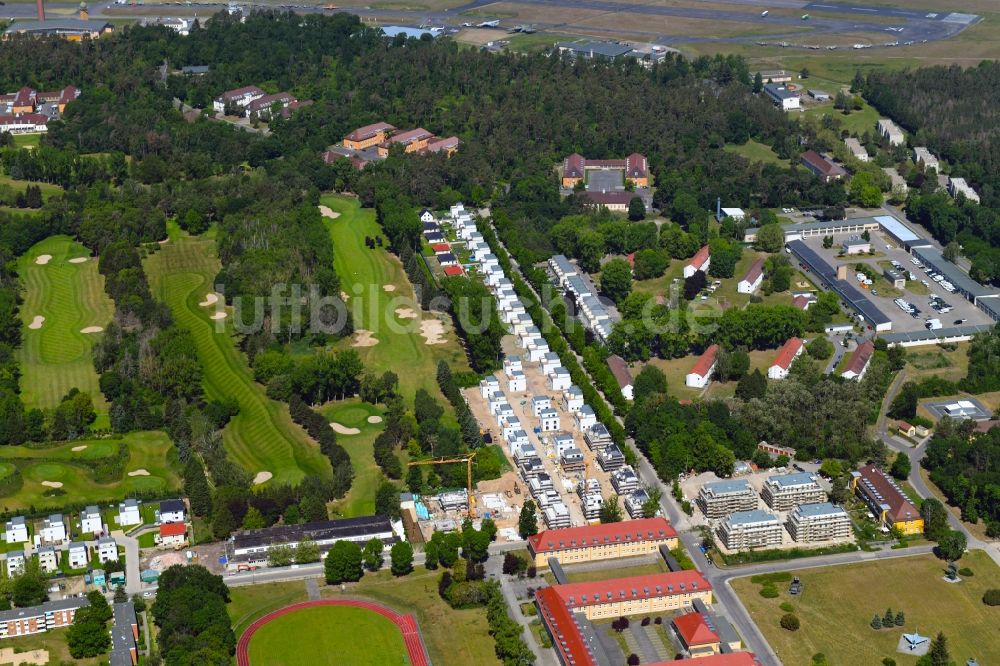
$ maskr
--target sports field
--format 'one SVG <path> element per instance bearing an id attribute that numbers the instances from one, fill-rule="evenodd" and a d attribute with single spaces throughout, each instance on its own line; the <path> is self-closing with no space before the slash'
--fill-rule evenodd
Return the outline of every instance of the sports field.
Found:
<path id="1" fill-rule="evenodd" d="M 172 455 L 172 443 L 164 432 L 158 431 L 128 433 L 123 439 L 77 440 L 56 446 L 0 446 L 0 478 L 5 478 L 16 469 L 23 481 L 21 488 L 9 496 L 0 498 L 0 505 L 7 510 L 17 510 L 33 506 L 38 509 L 84 503 L 104 503 L 123 499 L 131 493 L 152 491 L 168 493 L 181 485 L 177 472 L 179 467 Z M 107 484 L 96 483 L 91 466 L 116 455 L 118 444 L 123 442 L 129 447 L 130 457 L 121 481 Z"/>
<path id="2" fill-rule="evenodd" d="M 903 631 L 934 637 L 940 631 L 947 636 L 952 659 L 960 663 L 973 656 L 981 664 L 1000 664 L 1000 642 L 994 639 L 1000 613 L 981 602 L 985 589 L 997 586 L 1000 570 L 984 552 L 972 551 L 959 561 L 959 567 L 969 567 L 975 575 L 955 584 L 943 581 L 946 564 L 930 555 L 907 557 L 877 562 L 792 571 L 803 582 L 803 593 L 796 597 L 788 595 L 788 582 L 776 584 L 781 594 L 775 599 L 766 599 L 759 594 L 760 586 L 747 578 L 734 579 L 732 586 L 784 664 L 809 664 L 813 655 L 822 651 L 830 664 L 880 664 L 885 657 L 892 657 L 901 666 L 912 666 L 917 658 L 896 653 L 897 644 Z M 887 607 L 905 614 L 905 626 L 876 631 L 869 626 L 874 614 L 884 615 Z M 784 612 L 778 606 L 790 602 L 801 622 L 801 628 L 794 632 L 783 630 L 778 623 Z"/>
<path id="3" fill-rule="evenodd" d="M 349 400 L 330 402 L 319 410 L 329 421 L 338 423 L 349 429 L 355 429 L 359 432 L 352 434 L 338 433 L 338 442 L 350 455 L 355 475 L 350 490 L 346 496 L 334 506 L 334 512 L 345 517 L 353 517 L 373 514 L 376 489 L 382 477 L 382 472 L 373 459 L 373 442 L 384 426 L 380 423 L 368 423 L 368 417 L 381 416 L 382 408 L 363 402 L 358 399 Z"/>
<path id="4" fill-rule="evenodd" d="M 320 606 L 300 609 L 275 619 L 260 627 L 253 636 L 249 645 L 250 665 L 269 666 L 406 666 L 410 664 L 399 627 L 389 619 L 373 611 L 349 606 Z"/>
<path id="5" fill-rule="evenodd" d="M 296 484 L 308 474 L 330 475 L 329 463 L 306 433 L 291 421 L 287 406 L 266 398 L 264 387 L 254 381 L 245 357 L 236 348 L 228 325 L 222 326 L 209 318 L 216 308 L 199 306 L 213 289 L 213 280 L 219 269 L 215 243 L 210 234 L 196 237 L 181 233 L 176 227 L 171 227 L 169 240 L 159 251 L 147 258 L 145 266 L 154 295 L 169 305 L 178 323 L 193 333 L 203 371 L 206 394 L 211 398 L 233 397 L 239 401 L 241 411 L 223 430 L 223 441 L 230 458 L 251 473 L 270 472 L 275 483 Z"/>
<path id="6" fill-rule="evenodd" d="M 21 380 L 22 398 L 27 408 L 51 408 L 57 406 L 64 395 L 73 387 L 90 394 L 99 417 L 94 428 L 108 427 L 108 406 L 100 390 L 90 348 L 101 333 L 82 333 L 89 327 L 105 327 L 113 316 L 114 307 L 104 290 L 104 279 L 98 272 L 96 259 L 90 258 L 88 249 L 66 236 L 53 236 L 38 243 L 18 260 L 18 274 L 24 286 L 24 302 L 21 307 L 21 318 L 25 326 L 22 345 L 18 353 L 22 374 Z M 81 263 L 71 263 L 72 259 L 87 259 Z"/>

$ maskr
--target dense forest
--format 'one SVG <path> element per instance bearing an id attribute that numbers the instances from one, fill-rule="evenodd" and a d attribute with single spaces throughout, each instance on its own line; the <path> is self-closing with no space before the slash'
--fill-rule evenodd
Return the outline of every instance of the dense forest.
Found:
<path id="1" fill-rule="evenodd" d="M 1000 63 L 985 61 L 976 67 L 941 66 L 899 71 L 876 71 L 856 80 L 855 85 L 880 112 L 895 119 L 902 127 L 914 135 L 914 145 L 924 145 L 949 163 L 951 175 L 965 177 L 980 195 L 982 206 L 952 204 L 944 194 L 917 197 L 909 202 L 908 211 L 944 244 L 956 239 L 973 262 L 972 276 L 983 281 L 1000 280 Z"/>

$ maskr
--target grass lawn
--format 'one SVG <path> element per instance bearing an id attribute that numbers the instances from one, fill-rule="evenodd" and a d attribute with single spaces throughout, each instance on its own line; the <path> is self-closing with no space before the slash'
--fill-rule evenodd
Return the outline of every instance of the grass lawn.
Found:
<path id="1" fill-rule="evenodd" d="M 231 588 L 231 601 L 226 607 L 237 639 L 254 620 L 276 609 L 295 603 L 307 600 L 307 594 L 303 580 L 290 582 L 243 586 Z"/>
<path id="2" fill-rule="evenodd" d="M 75 666 L 96 666 L 103 663 L 107 663 L 107 654 L 91 658 L 73 659 L 69 651 L 67 640 L 68 628 L 61 628 L 27 636 L 7 638 L 3 639 L 3 648 L 11 649 L 18 653 L 23 653 L 35 650 L 44 650 L 48 652 L 48 664 L 58 664 L 71 663 Z M 2 662 L 9 665 L 12 661 Z"/>
<path id="3" fill-rule="evenodd" d="M 170 241 L 146 260 L 145 266 L 154 294 L 169 305 L 178 323 L 193 333 L 203 371 L 205 392 L 209 398 L 236 398 L 240 405 L 240 412 L 223 430 L 223 442 L 231 459 L 251 473 L 272 472 L 274 483 L 295 485 L 309 474 L 330 475 L 330 465 L 317 446 L 290 417 L 287 406 L 267 398 L 264 387 L 255 382 L 244 355 L 236 349 L 229 327 L 208 319 L 214 309 L 198 305 L 212 289 L 219 266 L 214 240 L 208 236 L 194 237 L 181 233 L 174 226 L 170 233 Z"/>
<path id="4" fill-rule="evenodd" d="M 500 666 L 494 652 L 494 643 L 488 632 L 485 609 L 480 608 L 457 610 L 450 608 L 438 595 L 437 586 L 441 572 L 427 572 L 420 566 L 413 574 L 396 579 L 387 571 L 366 575 L 360 582 L 347 587 L 346 595 L 367 597 L 383 603 L 399 612 L 409 612 L 415 615 L 432 663 L 438 666 Z M 342 594 L 339 587 L 321 587 L 321 596 L 334 598 Z"/>
<path id="5" fill-rule="evenodd" d="M 39 146 L 41 135 L 39 132 L 34 134 L 13 134 L 14 146 L 16 148 L 34 148 Z"/>
<path id="6" fill-rule="evenodd" d="M 998 621 L 997 610 L 983 604 L 981 600 L 985 589 L 996 586 L 1000 571 L 985 553 L 975 550 L 962 558 L 958 566 L 971 568 L 975 575 L 957 584 L 944 583 L 945 563 L 929 555 L 791 572 L 801 577 L 804 593 L 796 598 L 787 594 L 787 583 L 778 583 L 780 594 L 776 599 L 765 599 L 759 595 L 760 586 L 745 578 L 736 579 L 731 584 L 784 664 L 809 664 L 814 653 L 823 652 L 831 664 L 877 664 L 885 657 L 892 657 L 901 666 L 912 666 L 917 659 L 896 653 L 896 646 L 902 631 L 914 631 L 934 637 L 940 631 L 947 636 L 951 655 L 958 662 L 974 656 L 980 664 L 1000 663 L 1000 642 L 983 637 L 993 636 Z M 873 614 L 883 615 L 887 607 L 905 614 L 905 627 L 876 631 L 869 626 Z M 784 602 L 792 603 L 802 626 L 796 633 L 783 630 L 778 623 L 783 612 L 778 606 Z"/>
<path id="7" fill-rule="evenodd" d="M 22 398 L 26 407 L 46 409 L 56 407 L 69 390 L 74 387 L 91 395 L 98 418 L 94 428 L 108 428 L 108 406 L 100 390 L 91 352 L 93 344 L 100 334 L 84 334 L 80 330 L 92 326 L 105 327 L 113 316 L 114 306 L 104 291 L 104 278 L 99 274 L 96 260 L 91 259 L 81 263 L 69 263 L 68 259 L 88 257 L 90 251 L 66 236 L 53 236 L 38 243 L 20 258 L 17 265 L 19 276 L 24 286 L 24 301 L 20 310 L 21 318 L 26 327 L 18 357 L 22 374 L 21 378 Z M 27 328 L 37 317 L 45 317 L 39 329 Z M 52 256 L 47 264 L 39 265 L 35 261 L 42 255 Z"/>
<path id="8" fill-rule="evenodd" d="M 360 433 L 353 435 L 338 434 L 338 441 L 347 451 L 351 458 L 355 476 L 349 492 L 345 498 L 334 505 L 334 512 L 345 517 L 350 517 L 373 514 L 376 489 L 382 477 L 381 471 L 373 459 L 373 441 L 383 428 L 382 424 L 369 424 L 367 417 L 382 414 L 381 408 L 363 402 L 358 399 L 349 400 L 331 402 L 318 410 L 330 421 L 340 423 L 348 427 L 360 429 Z"/>
<path id="9" fill-rule="evenodd" d="M 31 506 L 38 508 L 58 508 L 70 503 L 106 503 L 120 500 L 137 491 L 162 491 L 165 495 L 181 486 L 172 443 L 164 432 L 158 431 L 128 433 L 122 440 L 77 440 L 56 446 L 40 448 L 21 446 L 0 446 L 0 458 L 5 466 L 14 465 L 19 469 L 23 480 L 23 487 L 12 496 L 0 499 L 4 511 L 21 509 Z M 108 484 L 97 484 L 90 470 L 81 462 L 97 460 L 114 455 L 117 446 L 121 441 L 129 446 L 130 456 L 125 475 L 121 481 Z M 63 483 L 59 493 L 42 485 L 43 480 Z M 127 476 L 127 472 L 145 469 L 150 475 Z M 76 451 L 72 450 L 81 446 L 86 448 Z"/>
<path id="10" fill-rule="evenodd" d="M 392 621 L 373 611 L 358 608 L 330 606 L 303 609 L 274 620 L 259 629 L 250 642 L 249 653 L 251 663 L 272 666 L 309 666 L 325 664 L 333 665 L 376 666 L 406 665 L 410 663 L 400 630 Z"/>
<path id="11" fill-rule="evenodd" d="M 952 381 L 962 380 L 967 375 L 969 361 L 967 352 L 970 343 L 959 343 L 956 350 L 946 350 L 939 347 L 924 347 L 907 351 L 907 360 L 906 371 L 908 380 L 918 380 L 928 376 L 939 376 Z"/>
<path id="12" fill-rule="evenodd" d="M 154 548 L 156 545 L 155 539 L 156 533 L 151 531 L 139 535 L 137 538 L 140 548 Z"/>
<path id="13" fill-rule="evenodd" d="M 777 155 L 770 146 L 750 139 L 744 145 L 731 145 L 727 144 L 724 148 L 725 151 L 741 155 L 748 160 L 752 162 L 760 162 L 774 164 L 784 167 L 789 167 L 789 160 L 780 158 Z"/>
<path id="14" fill-rule="evenodd" d="M 654 562 L 632 566 L 628 566 L 627 560 L 622 562 L 622 566 L 618 568 L 575 572 L 569 567 L 565 568 L 567 579 L 570 583 L 601 581 L 616 578 L 664 573 L 670 571 L 658 556 Z"/>
<path id="15" fill-rule="evenodd" d="M 833 103 L 829 102 L 812 107 L 802 113 L 806 116 L 819 116 L 830 115 L 841 123 L 842 129 L 847 130 L 850 134 L 860 136 L 866 131 L 873 131 L 879 116 L 878 112 L 868 104 L 864 104 L 861 110 L 852 112 L 846 116 L 840 111 L 833 108 Z M 832 96 L 837 91 L 828 91 Z"/>
<path id="16" fill-rule="evenodd" d="M 365 236 L 382 236 L 381 229 L 376 223 L 374 209 L 362 209 L 355 198 L 328 195 L 321 198 L 323 203 L 341 214 L 337 219 L 325 219 L 334 247 L 336 271 L 340 277 L 343 289 L 349 296 L 348 303 L 356 329 L 370 330 L 379 343 L 372 346 L 355 348 L 369 371 L 379 373 L 390 370 L 399 374 L 401 393 L 411 405 L 416 389 L 424 388 L 444 404 L 448 405 L 436 384 L 436 366 L 441 359 L 447 361 L 455 373 L 469 370 L 464 352 L 448 320 L 444 344 L 427 345 L 420 331 L 419 319 L 400 319 L 395 311 L 400 308 L 411 308 L 426 320 L 431 315 L 420 312 L 410 283 L 400 262 L 385 249 L 368 249 L 364 243 Z M 384 291 L 384 285 L 393 285 L 394 291 Z M 346 347 L 352 343 L 346 340 L 341 343 Z"/>
<path id="17" fill-rule="evenodd" d="M 0 173 L 0 185 L 9 185 L 17 191 L 24 191 L 28 185 L 36 185 L 40 188 L 43 200 L 47 200 L 52 194 L 62 194 L 63 188 L 58 185 L 44 182 L 38 182 L 15 179 Z"/>

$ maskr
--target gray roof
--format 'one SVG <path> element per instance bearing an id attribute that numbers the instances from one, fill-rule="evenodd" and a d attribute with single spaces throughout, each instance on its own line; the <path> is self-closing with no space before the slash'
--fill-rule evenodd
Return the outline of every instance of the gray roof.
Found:
<path id="1" fill-rule="evenodd" d="M 715 495 L 721 495 L 747 491 L 752 489 L 748 481 L 743 478 L 738 480 L 725 480 L 714 482 L 704 484 L 703 489 Z"/>
<path id="2" fill-rule="evenodd" d="M 941 251 L 928 244 L 915 246 L 911 250 L 924 264 L 929 266 L 942 275 L 958 289 L 976 298 L 996 294 L 995 290 L 984 286 L 974 280 L 964 271 L 954 264 L 944 259 Z"/>
<path id="3" fill-rule="evenodd" d="M 815 251 L 801 241 L 795 240 L 787 244 L 790 250 L 818 276 L 831 289 L 837 292 L 840 297 L 863 316 L 866 322 L 875 325 L 891 323 L 891 319 L 880 310 L 874 303 L 849 281 L 838 279 L 836 269 L 829 264 Z"/>
<path id="4" fill-rule="evenodd" d="M 81 541 L 75 541 L 68 544 L 68 550 L 72 550 L 81 548 L 86 549 L 86 543 Z"/>
<path id="5" fill-rule="evenodd" d="M 100 512 L 99 508 L 95 505 L 91 505 L 84 508 L 84 514 L 90 515 L 95 514 L 99 514 Z"/>
<path id="6" fill-rule="evenodd" d="M 63 522 L 63 514 L 58 513 L 56 514 L 52 514 L 45 520 L 52 523 Z"/>
<path id="7" fill-rule="evenodd" d="M 559 48 L 569 50 L 576 55 L 581 55 L 593 57 L 597 56 L 601 57 L 610 58 L 620 57 L 629 53 L 633 50 L 631 46 L 624 45 L 607 42 L 591 42 L 577 43 L 561 42 L 556 46 Z"/>
<path id="8" fill-rule="evenodd" d="M 994 328 L 993 324 L 973 325 L 950 327 L 933 330 L 922 329 L 913 331 L 905 331 L 888 333 L 880 335 L 889 345 L 908 342 L 915 342 L 971 335 L 988 331 Z"/>
<path id="9" fill-rule="evenodd" d="M 796 472 L 783 475 L 776 475 L 768 477 L 768 483 L 774 483 L 781 487 L 811 484 L 817 483 L 816 482 L 813 474 L 808 472 Z"/>
<path id="10" fill-rule="evenodd" d="M 190 65 L 188 66 L 183 66 L 181 69 L 182 73 L 187 74 L 201 74 L 206 73 L 210 71 L 210 65 Z"/>
<path id="11" fill-rule="evenodd" d="M 137 647 L 132 627 L 137 621 L 134 606 L 131 602 L 113 603 L 113 625 L 111 630 L 112 648 L 110 655 L 110 659 L 112 666 L 116 663 L 116 655 L 120 655 L 118 659 L 120 663 L 131 665 L 131 650 Z M 129 660 L 126 662 L 120 661 L 122 657 Z"/>
<path id="12" fill-rule="evenodd" d="M 99 32 L 111 24 L 97 20 L 93 21 L 68 18 L 48 18 L 44 21 L 32 20 L 18 20 L 5 30 L 5 33 L 34 32 L 59 32 L 63 31 L 84 32 Z"/>
<path id="13" fill-rule="evenodd" d="M 788 90 L 785 85 L 776 83 L 769 83 L 764 86 L 765 91 L 772 96 L 779 99 L 786 99 L 798 97 L 798 92 Z"/>
<path id="14" fill-rule="evenodd" d="M 133 506 L 138 507 L 138 500 L 132 498 L 128 498 L 123 501 L 120 506 L 123 506 L 127 508 Z"/>
<path id="15" fill-rule="evenodd" d="M 86 597 L 71 597 L 62 600 L 46 602 L 37 606 L 13 609 L 8 611 L 0 611 L 0 624 L 8 621 L 41 616 L 48 612 L 52 612 L 72 609 L 74 610 L 90 604 Z"/>
<path id="16" fill-rule="evenodd" d="M 234 548 L 249 548 L 307 540 L 316 541 L 331 539 L 348 539 L 363 536 L 374 536 L 378 534 L 392 531 L 388 517 L 376 515 L 293 525 L 283 525 L 237 533 L 231 538 Z"/>
<path id="17" fill-rule="evenodd" d="M 14 525 L 24 525 L 26 524 L 24 516 L 13 516 L 9 522 L 9 524 Z"/>
<path id="18" fill-rule="evenodd" d="M 559 254 L 560 255 L 555 255 L 550 259 L 558 268 L 563 274 L 576 274 L 576 268 L 565 255 Z"/>
<path id="19" fill-rule="evenodd" d="M 803 516 L 818 516 L 834 514 L 842 514 L 846 513 L 844 509 L 829 502 L 804 504 L 798 506 L 796 510 Z"/>
<path id="20" fill-rule="evenodd" d="M 757 509 L 757 510 L 735 512 L 729 515 L 728 519 L 731 524 L 747 524 L 763 522 L 770 522 L 779 523 L 778 519 L 772 514 L 766 511 Z"/>
<path id="21" fill-rule="evenodd" d="M 176 499 L 172 499 L 168 500 L 164 500 L 160 502 L 159 508 L 161 512 L 178 512 L 176 511 L 185 512 L 185 506 L 182 500 Z"/>

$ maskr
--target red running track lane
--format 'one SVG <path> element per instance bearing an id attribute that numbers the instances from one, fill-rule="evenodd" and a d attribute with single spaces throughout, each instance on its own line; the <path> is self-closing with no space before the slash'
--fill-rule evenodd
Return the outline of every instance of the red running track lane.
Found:
<path id="1" fill-rule="evenodd" d="M 261 627 L 278 618 L 302 609 L 324 606 L 349 606 L 363 609 L 378 613 L 396 624 L 402 634 L 408 655 L 412 666 L 430 666 L 430 662 L 421 639 L 414 616 L 409 614 L 400 614 L 380 604 L 361 600 L 333 599 L 325 599 L 297 603 L 274 611 L 254 621 L 243 633 L 238 642 L 236 650 L 237 666 L 250 666 L 248 651 L 249 644 L 253 636 Z"/>

